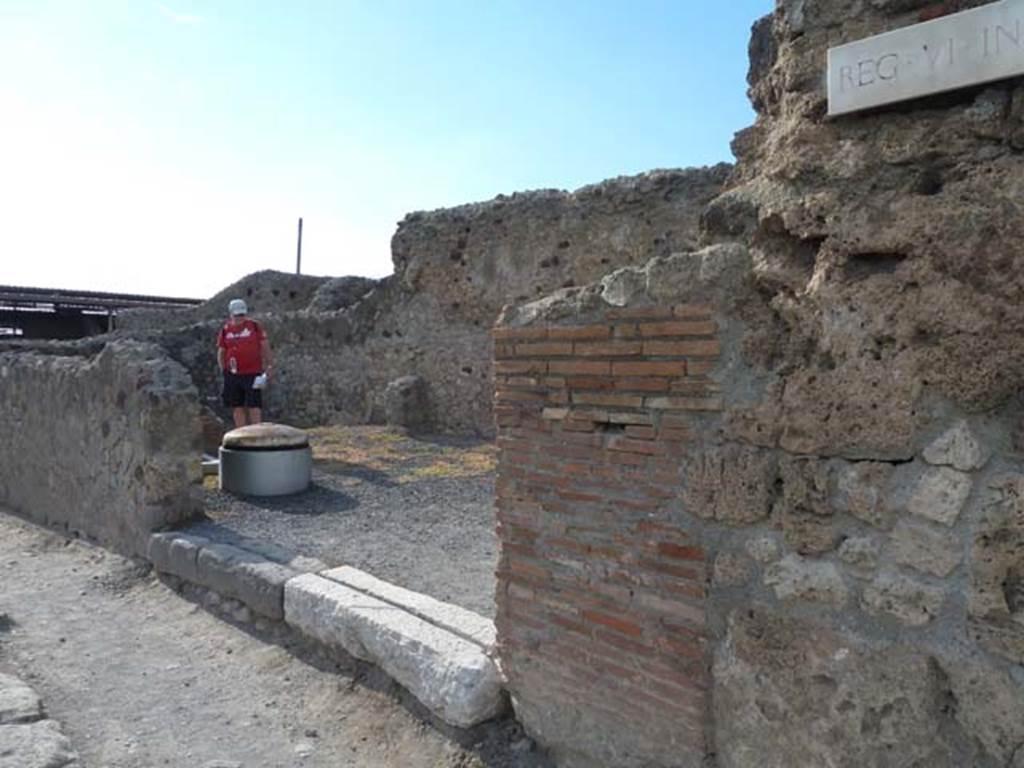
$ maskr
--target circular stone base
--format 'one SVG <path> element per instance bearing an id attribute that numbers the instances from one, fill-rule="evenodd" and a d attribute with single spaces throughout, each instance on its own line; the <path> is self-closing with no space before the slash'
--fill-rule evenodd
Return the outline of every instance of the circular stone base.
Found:
<path id="1" fill-rule="evenodd" d="M 219 484 L 221 489 L 233 493 L 257 496 L 276 496 L 297 493 L 307 489 L 311 480 L 312 453 L 309 446 L 279 450 L 263 450 L 219 448 Z"/>

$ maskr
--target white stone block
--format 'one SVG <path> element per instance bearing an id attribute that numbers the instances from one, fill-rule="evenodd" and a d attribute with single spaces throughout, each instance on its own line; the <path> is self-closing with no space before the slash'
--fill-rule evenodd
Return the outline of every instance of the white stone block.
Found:
<path id="1" fill-rule="evenodd" d="M 58 723 L 52 720 L 42 720 L 33 723 L 10 725 L 0 725 L 0 768 L 60 768 L 74 764 L 78 757 L 67 738 L 62 732 Z"/>
<path id="2" fill-rule="evenodd" d="M 979 469 L 988 461 L 990 453 L 973 432 L 965 421 L 960 421 L 925 448 L 922 456 L 929 464 L 951 466 L 963 472 L 967 472 Z"/>
<path id="3" fill-rule="evenodd" d="M 286 582 L 284 602 L 286 622 L 329 646 L 339 646 L 355 656 L 378 665 L 444 721 L 459 727 L 467 728 L 496 716 L 503 710 L 506 701 L 499 669 L 479 645 L 431 624 L 401 608 L 334 581 L 312 574 L 304 574 Z"/>
<path id="4" fill-rule="evenodd" d="M 467 609 L 437 600 L 426 595 L 399 587 L 353 567 L 346 566 L 323 571 L 322 576 L 399 607 L 429 623 L 451 632 L 482 647 L 489 653 L 493 652 L 496 642 L 496 630 L 494 622 Z"/>
<path id="5" fill-rule="evenodd" d="M 943 591 L 939 588 L 927 585 L 903 575 L 895 573 L 879 574 L 865 589 L 862 598 L 863 607 L 871 614 L 887 614 L 910 626 L 922 626 L 928 624 L 938 615 L 945 597 Z"/>
<path id="6" fill-rule="evenodd" d="M 972 483 L 969 475 L 948 467 L 932 468 L 921 476 L 907 505 L 908 511 L 921 517 L 950 526 L 956 522 L 970 493 Z"/>
<path id="7" fill-rule="evenodd" d="M 926 524 L 917 524 L 907 520 L 901 520 L 892 533 L 889 548 L 890 557 L 894 563 L 940 577 L 948 576 L 959 564 L 963 557 L 959 539 L 952 533 L 942 530 L 934 530 Z"/>
<path id="8" fill-rule="evenodd" d="M 0 674 L 0 725 L 31 722 L 41 719 L 43 712 L 41 702 L 35 691 L 19 679 L 11 676 Z"/>
<path id="9" fill-rule="evenodd" d="M 209 543 L 206 538 L 177 532 L 152 533 L 149 540 L 147 551 L 147 557 L 157 571 L 168 573 L 193 583 L 198 582 L 197 559 L 200 549 Z"/>
<path id="10" fill-rule="evenodd" d="M 831 562 L 806 559 L 796 555 L 789 555 L 766 569 L 764 580 L 765 584 L 773 588 L 777 597 L 781 600 L 795 599 L 827 603 L 839 608 L 848 601 L 849 591 L 837 566 Z"/>

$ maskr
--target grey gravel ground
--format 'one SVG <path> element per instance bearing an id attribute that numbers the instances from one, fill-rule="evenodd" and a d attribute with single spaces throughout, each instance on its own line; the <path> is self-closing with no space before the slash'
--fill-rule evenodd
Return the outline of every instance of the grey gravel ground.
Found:
<path id="1" fill-rule="evenodd" d="M 0 512 L 0 672 L 22 678 L 42 696 L 49 717 L 59 721 L 80 755 L 83 768 L 513 768 L 551 768 L 512 720 L 499 720 L 466 732 L 453 731 L 432 720 L 408 695 L 372 666 L 331 655 L 276 622 L 238 625 L 168 588 L 150 574 L 148 567 L 77 541 L 70 541 Z"/>
<path id="2" fill-rule="evenodd" d="M 497 546 L 493 506 L 494 478 L 492 471 L 465 477 L 412 478 L 400 467 L 390 470 L 318 460 L 315 464 L 312 487 L 302 494 L 276 498 L 237 497 L 214 489 L 206 489 L 206 507 L 209 520 L 198 522 L 187 529 L 192 533 L 230 540 L 232 535 L 260 539 L 297 554 L 317 557 L 329 565 L 352 565 L 385 580 L 490 617 L 494 615 L 494 593 Z"/>

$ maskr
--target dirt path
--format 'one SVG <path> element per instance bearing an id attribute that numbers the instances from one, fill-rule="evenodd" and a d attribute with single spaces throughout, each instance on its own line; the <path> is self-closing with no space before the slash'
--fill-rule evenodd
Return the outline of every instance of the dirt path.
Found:
<path id="1" fill-rule="evenodd" d="M 87 768 L 147 768 L 166 765 L 187 768 L 346 768 L 538 768 L 546 764 L 511 720 L 487 725 L 469 734 L 454 733 L 426 720 L 405 694 L 374 669 L 347 659 L 331 659 L 281 625 L 237 626 L 172 591 L 138 565 L 103 550 L 68 541 L 0 512 L 0 671 L 19 675 L 37 690 L 46 703 L 49 716 L 61 722 Z"/>

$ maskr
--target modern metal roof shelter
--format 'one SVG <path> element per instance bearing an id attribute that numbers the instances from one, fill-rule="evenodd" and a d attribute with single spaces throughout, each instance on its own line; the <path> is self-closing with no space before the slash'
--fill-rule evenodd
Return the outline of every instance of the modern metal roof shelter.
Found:
<path id="1" fill-rule="evenodd" d="M 204 302 L 200 299 L 181 298 L 35 287 L 0 286 L 0 337 L 70 339 L 99 334 L 114 330 L 115 316 L 122 310 L 141 307 L 171 309 L 192 307 Z"/>

